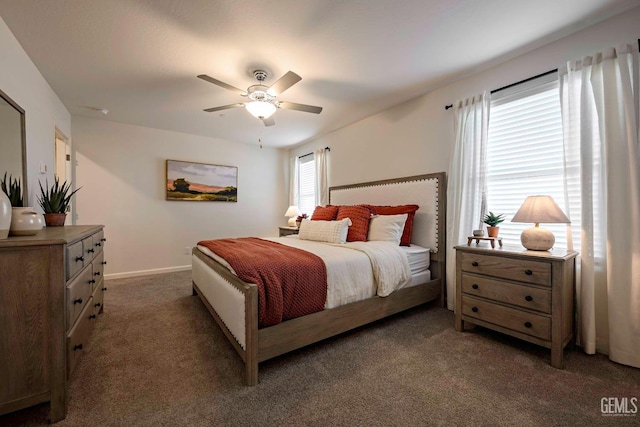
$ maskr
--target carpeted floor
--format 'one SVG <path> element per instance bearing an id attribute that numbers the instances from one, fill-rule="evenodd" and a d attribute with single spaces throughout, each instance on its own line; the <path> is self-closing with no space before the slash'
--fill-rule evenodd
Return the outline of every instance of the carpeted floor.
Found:
<path id="1" fill-rule="evenodd" d="M 602 355 L 586 356 L 579 350 L 566 350 L 566 370 L 549 367 L 549 350 L 479 328 L 473 332 L 457 333 L 453 328 L 453 313 L 435 306 L 419 308 L 261 364 L 259 384 L 255 387 L 244 387 L 242 362 L 197 297 L 192 297 L 190 272 L 108 281 L 104 314 L 98 322 L 88 348 L 70 382 L 68 416 L 59 426 L 388 426 L 439 425 L 465 426 L 640 425 L 640 414 L 624 417 L 604 417 L 601 413 L 602 397 L 640 397 L 640 370 L 615 364 Z M 44 404 L 0 417 L 0 425 L 46 425 L 49 405 Z"/>

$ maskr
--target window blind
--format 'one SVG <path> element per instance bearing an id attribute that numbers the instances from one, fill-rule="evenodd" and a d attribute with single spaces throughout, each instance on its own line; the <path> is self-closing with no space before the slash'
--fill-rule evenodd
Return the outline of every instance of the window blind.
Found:
<path id="1" fill-rule="evenodd" d="M 310 217 L 315 208 L 316 193 L 315 184 L 315 166 L 314 155 L 312 154 L 298 158 L 299 165 L 298 186 L 298 207 L 302 213 L 307 213 Z"/>
<path id="2" fill-rule="evenodd" d="M 492 95 L 487 146 L 487 197 L 488 209 L 496 214 L 503 213 L 506 219 L 500 226 L 500 236 L 507 242 L 519 243 L 521 232 L 534 224 L 514 223 L 510 222 L 528 195 L 550 195 L 567 214 L 564 193 L 564 165 L 562 123 L 559 89 L 557 75 L 553 73 L 504 90 Z M 567 248 L 566 224 L 543 224 L 544 227 L 552 231 L 556 238 L 555 248 Z M 575 200 L 578 206 L 570 211 L 572 223 L 579 222 L 579 200 Z M 580 195 L 578 180 L 566 183 L 575 190 L 569 193 Z M 570 167 L 579 167 L 579 165 L 566 165 Z"/>

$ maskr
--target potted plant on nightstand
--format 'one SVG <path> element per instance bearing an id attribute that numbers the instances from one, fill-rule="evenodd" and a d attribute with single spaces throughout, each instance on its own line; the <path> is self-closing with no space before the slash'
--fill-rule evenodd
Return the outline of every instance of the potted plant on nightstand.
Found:
<path id="1" fill-rule="evenodd" d="M 41 192 L 38 201 L 43 210 L 46 224 L 48 227 L 64 226 L 66 216 L 72 197 L 80 188 L 69 193 L 71 188 L 71 184 L 64 181 L 61 185 L 57 176 L 53 186 L 49 187 L 48 180 L 46 181 L 47 191 L 42 186 L 40 181 L 39 184 Z"/>
<path id="2" fill-rule="evenodd" d="M 490 211 L 489 214 L 485 215 L 483 221 L 487 226 L 487 232 L 489 237 L 498 237 L 499 229 L 498 224 L 502 223 L 505 219 L 503 214 L 496 215 Z"/>

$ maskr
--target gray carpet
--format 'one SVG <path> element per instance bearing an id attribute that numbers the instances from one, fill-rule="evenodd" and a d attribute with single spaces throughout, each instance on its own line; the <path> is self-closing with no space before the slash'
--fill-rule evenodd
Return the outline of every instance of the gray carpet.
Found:
<path id="1" fill-rule="evenodd" d="M 261 364 L 259 384 L 255 387 L 244 387 L 242 362 L 200 301 L 191 295 L 190 272 L 108 281 L 104 316 L 99 320 L 87 350 L 71 380 L 68 417 L 59 426 L 354 426 L 458 425 L 463 426 L 640 425 L 640 414 L 632 417 L 602 417 L 600 403 L 602 397 L 640 397 L 640 370 L 615 364 L 602 355 L 586 356 L 578 349 L 565 351 L 566 370 L 550 368 L 548 350 L 480 328 L 473 332 L 457 333 L 453 328 L 453 313 L 435 306 L 421 307 Z M 49 405 L 45 404 L 0 417 L 0 425 L 46 425 Z"/>

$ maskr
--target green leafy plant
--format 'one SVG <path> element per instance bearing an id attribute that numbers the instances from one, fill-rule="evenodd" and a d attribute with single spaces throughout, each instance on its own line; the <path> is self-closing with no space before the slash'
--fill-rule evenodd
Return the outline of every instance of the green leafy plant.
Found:
<path id="1" fill-rule="evenodd" d="M 66 213 L 72 197 L 80 188 L 77 189 L 69 193 L 71 188 L 71 184 L 64 181 L 61 185 L 57 176 L 53 186 L 49 187 L 48 180 L 46 182 L 47 190 L 45 190 L 39 181 L 39 184 L 41 192 L 38 201 L 45 214 L 52 213 Z"/>
<path id="2" fill-rule="evenodd" d="M 7 182 L 7 173 L 5 172 L 4 176 L 0 183 L 1 190 L 8 196 L 12 207 L 24 207 L 23 193 L 22 191 L 20 179 L 18 178 L 13 179 L 10 174 Z"/>
<path id="3" fill-rule="evenodd" d="M 504 214 L 495 215 L 490 210 L 489 214 L 485 215 L 484 219 L 483 220 L 484 223 L 491 227 L 495 227 L 499 224 L 505 221 L 504 216 Z"/>

